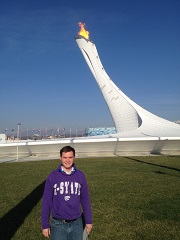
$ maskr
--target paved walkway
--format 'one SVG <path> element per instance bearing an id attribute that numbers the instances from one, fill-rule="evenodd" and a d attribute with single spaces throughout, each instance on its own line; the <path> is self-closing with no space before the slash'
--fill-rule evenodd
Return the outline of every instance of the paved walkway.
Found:
<path id="1" fill-rule="evenodd" d="M 51 160 L 55 160 L 57 159 L 58 161 L 58 156 L 54 155 L 53 156 L 49 155 L 50 156 L 35 156 L 23 157 L 19 157 L 17 161 L 17 157 L 6 157 L 8 156 L 2 157 L 0 159 L 0 163 L 4 163 L 19 162 L 35 161 Z"/>

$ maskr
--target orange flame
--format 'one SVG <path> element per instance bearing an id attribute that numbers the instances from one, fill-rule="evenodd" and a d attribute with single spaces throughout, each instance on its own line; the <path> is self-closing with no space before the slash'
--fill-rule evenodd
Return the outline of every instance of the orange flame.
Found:
<path id="1" fill-rule="evenodd" d="M 87 39 L 89 39 L 89 33 L 86 29 L 85 31 L 85 23 L 79 22 L 78 24 L 80 28 L 80 31 L 77 33 Z"/>

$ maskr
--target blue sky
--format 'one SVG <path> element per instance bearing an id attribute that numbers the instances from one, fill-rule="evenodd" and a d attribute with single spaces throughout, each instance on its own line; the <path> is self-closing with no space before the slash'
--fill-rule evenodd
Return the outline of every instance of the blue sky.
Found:
<path id="1" fill-rule="evenodd" d="M 90 33 L 90 37 L 96 45 L 102 63 L 107 73 L 118 87 L 129 97 L 142 107 L 159 116 L 172 121 L 180 120 L 180 0 L 125 0 L 83 1 L 55 0 L 51 1 L 43 0 L 33 0 L 29 1 L 19 0 L 0 0 L 0 86 L 1 90 L 0 97 L 0 132 L 3 133 L 7 128 L 9 132 L 13 129 L 17 129 L 17 123 L 21 122 L 21 129 L 47 129 L 68 128 L 81 130 L 86 127 L 101 127 L 114 126 L 108 109 L 96 82 L 87 65 L 74 39 L 79 30 L 77 23 L 81 21 L 86 23 L 86 28 Z"/>

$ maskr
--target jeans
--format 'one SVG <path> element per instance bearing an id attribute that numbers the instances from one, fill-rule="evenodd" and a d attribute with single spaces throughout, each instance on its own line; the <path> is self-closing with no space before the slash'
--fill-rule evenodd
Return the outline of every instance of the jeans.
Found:
<path id="1" fill-rule="evenodd" d="M 83 240 L 83 228 L 82 219 L 81 217 L 76 220 L 72 222 L 68 223 L 64 223 L 66 222 L 60 220 L 52 219 L 51 223 L 50 236 L 50 240 Z"/>

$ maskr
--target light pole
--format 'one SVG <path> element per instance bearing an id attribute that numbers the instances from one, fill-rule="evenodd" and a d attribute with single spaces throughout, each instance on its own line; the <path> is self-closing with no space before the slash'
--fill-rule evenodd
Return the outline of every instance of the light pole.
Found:
<path id="1" fill-rule="evenodd" d="M 27 141 L 28 139 L 28 129 L 26 130 L 27 134 Z"/>
<path id="2" fill-rule="evenodd" d="M 58 134 L 58 138 L 60 138 L 60 133 L 59 135 L 60 129 L 58 128 L 57 130 Z"/>
<path id="3" fill-rule="evenodd" d="M 39 134 L 41 140 L 41 129 L 39 129 Z"/>
<path id="4" fill-rule="evenodd" d="M 17 138 L 19 141 L 19 133 L 20 131 L 19 130 L 21 123 L 19 123 L 17 124 L 18 128 L 17 134 Z M 18 140 L 17 143 L 17 162 L 19 160 L 18 151 Z"/>
<path id="5" fill-rule="evenodd" d="M 32 140 L 34 140 L 34 128 L 32 131 Z"/>
<path id="6" fill-rule="evenodd" d="M 46 140 L 47 138 L 47 127 L 45 131 L 46 131 Z"/>
<path id="7" fill-rule="evenodd" d="M 9 129 L 5 129 L 6 143 L 7 141 L 7 130 Z"/>
<path id="8" fill-rule="evenodd" d="M 19 123 L 17 124 L 18 128 L 17 134 L 17 138 L 19 141 L 20 133 L 20 127 L 21 123 Z"/>
<path id="9" fill-rule="evenodd" d="M 14 129 L 13 128 L 11 132 L 12 132 L 13 143 L 14 141 Z"/>

